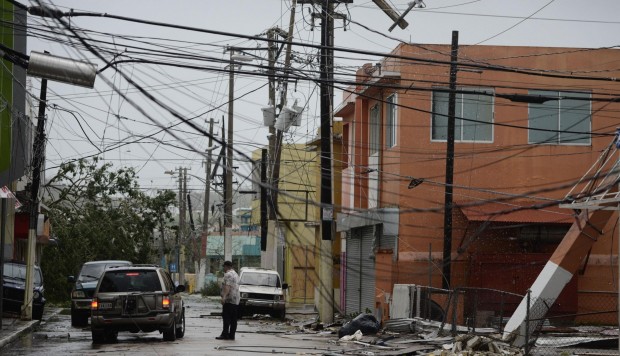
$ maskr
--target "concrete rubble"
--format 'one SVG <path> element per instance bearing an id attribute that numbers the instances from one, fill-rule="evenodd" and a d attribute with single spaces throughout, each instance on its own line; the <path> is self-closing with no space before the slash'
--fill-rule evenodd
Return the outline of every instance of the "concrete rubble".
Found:
<path id="1" fill-rule="evenodd" d="M 294 340 L 307 340 L 322 341 L 334 348 L 327 355 L 399 356 L 404 355 L 437 356 L 519 356 L 524 355 L 524 350 L 502 341 L 501 334 L 494 328 L 472 328 L 419 318 L 395 318 L 387 320 L 379 332 L 372 335 L 363 335 L 361 330 L 349 336 L 338 338 L 338 332 L 345 323 L 340 317 L 334 323 L 323 325 L 316 314 L 306 313 L 293 316 L 283 321 L 274 319 L 266 315 L 255 315 L 244 318 L 258 323 L 263 326 L 255 333 L 276 334 L 286 335 Z M 618 328 L 584 326 L 577 328 L 556 329 L 548 325 L 544 325 L 543 332 L 533 346 L 541 349 L 570 346 L 595 341 L 605 341 L 612 338 L 617 338 Z M 563 342 L 559 334 L 570 335 L 571 339 Z M 584 339 L 576 338 L 577 333 L 588 338 Z"/>
<path id="2" fill-rule="evenodd" d="M 393 320 L 386 322 L 384 328 L 375 335 L 362 335 L 361 330 L 354 334 L 334 339 L 342 323 L 323 325 L 315 319 L 303 321 L 294 321 L 287 323 L 293 328 L 286 333 L 292 335 L 305 334 L 307 338 L 323 339 L 329 344 L 336 346 L 346 346 L 345 350 L 331 352 L 327 355 L 398 356 L 405 355 L 452 356 L 496 356 L 523 356 L 522 350 L 501 341 L 501 335 L 483 330 L 484 336 L 471 333 L 463 333 L 456 336 L 438 336 L 438 330 L 436 322 L 418 321 L 411 327 L 411 320 Z"/>

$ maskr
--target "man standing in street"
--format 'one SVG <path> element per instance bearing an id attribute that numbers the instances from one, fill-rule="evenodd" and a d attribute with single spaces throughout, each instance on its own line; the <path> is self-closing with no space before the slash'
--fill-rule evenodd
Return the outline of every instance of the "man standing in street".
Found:
<path id="1" fill-rule="evenodd" d="M 221 335 L 215 338 L 219 340 L 235 340 L 235 334 L 237 326 L 237 311 L 240 300 L 239 287 L 239 275 L 234 271 L 233 266 L 231 261 L 225 261 L 223 266 L 225 273 L 223 279 L 223 283 L 221 297 L 221 302 L 223 306 L 222 314 L 223 322 L 223 330 Z"/>

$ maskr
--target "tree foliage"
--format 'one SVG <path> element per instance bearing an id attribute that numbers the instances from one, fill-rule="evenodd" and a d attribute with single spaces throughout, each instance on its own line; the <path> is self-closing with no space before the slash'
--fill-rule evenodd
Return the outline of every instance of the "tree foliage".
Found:
<path id="1" fill-rule="evenodd" d="M 173 221 L 168 208 L 175 203 L 175 193 L 168 190 L 159 192 L 153 198 L 140 190 L 135 171 L 131 168 L 122 168 L 115 170 L 110 163 L 100 164 L 96 158 L 91 161 L 83 160 L 62 165 L 55 176 L 45 186 L 48 193 L 44 201 L 49 210 L 48 214 L 51 220 L 52 234 L 56 237 L 58 244 L 44 249 L 41 264 L 46 284 L 46 296 L 53 301 L 68 300 L 71 287 L 66 280 L 68 275 L 75 275 L 83 263 L 92 260 L 128 260 L 134 263 L 150 263 L 154 254 L 157 250 L 153 244 L 153 229 L 168 225 Z"/>

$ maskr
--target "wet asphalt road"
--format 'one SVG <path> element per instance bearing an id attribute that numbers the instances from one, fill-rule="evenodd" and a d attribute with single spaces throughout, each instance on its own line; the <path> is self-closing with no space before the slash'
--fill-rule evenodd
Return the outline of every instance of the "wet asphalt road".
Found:
<path id="1" fill-rule="evenodd" d="M 70 317 L 69 313 L 50 310 L 39 327 L 0 350 L 0 354 L 7 355 L 180 355 L 257 355 L 272 353 L 291 354 L 320 355 L 330 351 L 342 350 L 342 346 L 335 345 L 336 336 L 324 334 L 289 333 L 296 329 L 293 322 L 285 323 L 273 320 L 240 320 L 235 341 L 214 340 L 220 334 L 222 322 L 220 317 L 210 316 L 211 312 L 218 312 L 222 309 L 218 303 L 202 298 L 198 295 L 185 296 L 186 314 L 186 336 L 173 342 L 165 342 L 159 332 L 133 334 L 128 332 L 119 333 L 118 342 L 112 344 L 92 345 L 90 327 L 76 329 L 70 325 Z M 298 320 L 309 319 L 302 316 Z"/>

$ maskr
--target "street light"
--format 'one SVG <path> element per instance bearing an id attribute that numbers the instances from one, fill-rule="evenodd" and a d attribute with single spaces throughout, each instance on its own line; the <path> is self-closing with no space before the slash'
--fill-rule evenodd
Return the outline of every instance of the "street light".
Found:
<path id="1" fill-rule="evenodd" d="M 32 307 L 34 280 L 33 276 L 36 250 L 36 233 L 39 210 L 39 198 L 38 198 L 41 174 L 41 166 L 44 161 L 45 131 L 44 133 L 47 87 L 47 79 L 93 88 L 96 75 L 96 65 L 63 57 L 57 57 L 44 53 L 32 52 L 28 65 L 27 74 L 41 77 L 40 97 L 36 131 L 33 149 L 32 168 L 33 166 L 30 194 L 31 203 L 30 211 L 28 241 L 26 255 L 26 275 L 24 299 L 21 318 L 25 320 L 32 320 Z"/>

